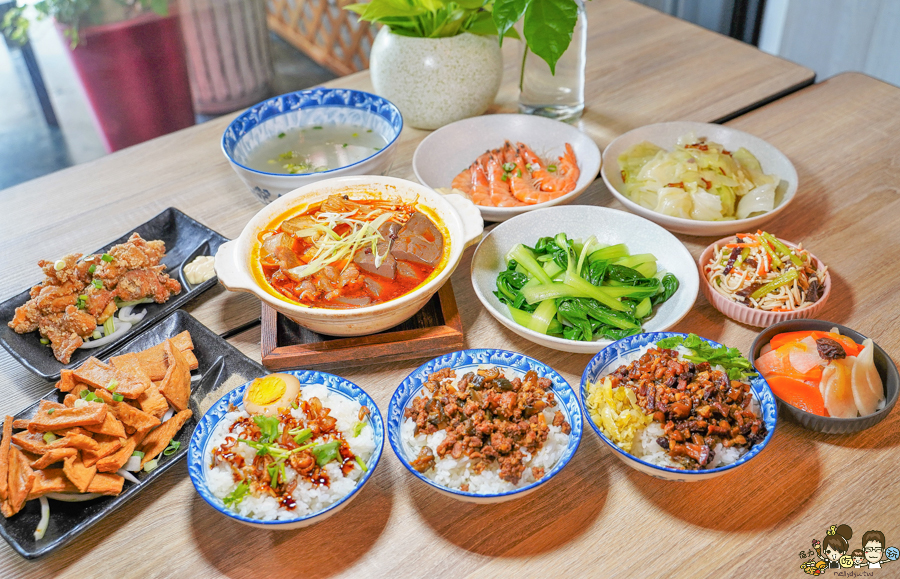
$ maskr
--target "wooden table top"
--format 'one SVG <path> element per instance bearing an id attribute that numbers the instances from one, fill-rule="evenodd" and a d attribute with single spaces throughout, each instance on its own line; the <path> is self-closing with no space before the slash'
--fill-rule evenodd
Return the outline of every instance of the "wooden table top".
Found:
<path id="1" fill-rule="evenodd" d="M 7 546 L 0 547 L 0 575 L 90 577 L 102 568 L 123 576 L 259 577 L 399 576 L 534 576 L 622 574 L 626 576 L 787 575 L 800 573 L 798 553 L 833 524 L 847 523 L 854 529 L 853 549 L 866 529 L 883 530 L 890 545 L 900 544 L 896 499 L 900 484 L 892 467 L 900 440 L 897 409 L 885 421 L 864 433 L 840 437 L 810 433 L 784 419 L 765 452 L 737 472 L 691 485 L 659 481 L 626 467 L 588 430 L 574 459 L 557 477 L 524 500 L 478 507 L 443 497 L 410 476 L 388 448 L 367 488 L 340 514 L 310 529 L 277 533 L 252 529 L 223 518 L 198 498 L 181 463 L 134 500 L 68 546 L 37 561 L 24 561 Z M 795 203 L 765 227 L 783 238 L 801 242 L 829 265 L 835 289 L 821 317 L 869 334 L 892 355 L 898 352 L 900 296 L 890 285 L 891 248 L 900 247 L 900 201 L 895 183 L 900 182 L 900 90 L 861 75 L 846 74 L 788 96 L 727 123 L 770 141 L 794 162 L 801 180 Z M 226 235 L 233 237 L 260 207 L 229 168 L 217 146 L 227 119 L 220 119 L 1 192 L 3 207 L 0 247 L 5 265 L 0 297 L 11 296 L 39 278 L 35 261 L 75 250 L 90 250 L 173 205 Z M 639 6 L 618 0 L 588 2 L 591 25 L 588 104 L 581 126 L 603 146 L 619 133 L 653 121 L 682 119 L 709 121 L 725 117 L 812 79 L 809 71 Z M 590 356 L 557 352 L 532 344 L 500 326 L 478 303 L 469 281 L 470 250 L 452 277 L 469 347 L 500 347 L 529 354 L 556 368 L 575 387 Z M 186 308 L 202 322 L 219 333 L 259 315 L 258 300 L 215 288 Z M 757 330 L 725 319 L 701 298 L 678 327 L 747 350 Z M 340 373 L 366 389 L 384 411 L 396 386 L 421 360 L 349 369 Z M 0 352 L 1 412 L 15 412 L 49 389 Z M 709 68 L 736 66 L 738 82 L 701 90 L 697 85 L 707 74 L 694 63 L 700 56 Z M 409 158 L 425 132 L 405 129 L 393 174 L 410 178 Z M 260 359 L 258 328 L 228 340 L 254 359 Z M 578 202 L 620 208 L 598 180 Z M 366 73 L 333 81 L 333 86 L 369 87 Z M 713 239 L 679 236 L 695 257 Z M 514 99 L 509 77 L 495 110 L 509 110 Z M 674 57 L 670 45 L 692 46 Z M 779 87 L 769 84 L 776 73 L 783 81 Z"/>

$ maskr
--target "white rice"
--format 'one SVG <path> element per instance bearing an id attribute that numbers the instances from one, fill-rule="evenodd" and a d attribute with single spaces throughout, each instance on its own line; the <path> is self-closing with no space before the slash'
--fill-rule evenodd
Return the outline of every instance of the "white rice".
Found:
<path id="1" fill-rule="evenodd" d="M 653 421 L 647 427 L 636 431 L 630 454 L 644 461 L 657 466 L 685 470 L 684 466 L 670 457 L 667 450 L 662 448 L 655 440 L 666 435 L 660 422 Z M 746 447 L 725 447 L 719 442 L 713 450 L 715 455 L 712 460 L 700 470 L 707 470 L 727 466 L 734 463 L 750 449 Z M 622 365 L 627 365 L 638 359 L 650 349 L 655 347 L 655 344 L 649 344 L 622 358 L 616 368 Z M 752 396 L 750 405 L 750 409 L 756 416 L 761 417 L 759 404 L 756 393 L 751 389 Z M 690 350 L 679 345 L 675 350 L 682 356 L 694 354 Z M 726 371 L 721 365 L 716 365 L 711 368 L 715 370 Z"/>
<path id="2" fill-rule="evenodd" d="M 569 435 L 562 432 L 561 427 L 553 426 L 552 422 L 556 411 L 560 409 L 558 403 L 554 406 L 544 409 L 543 414 L 549 429 L 548 438 L 536 455 L 532 456 L 526 453 L 522 464 L 526 467 L 517 485 L 504 480 L 499 477 L 500 466 L 496 460 L 490 462 L 488 467 L 478 474 L 473 472 L 474 462 L 464 453 L 460 459 L 454 459 L 449 453 L 442 458 L 435 453 L 435 467 L 425 472 L 425 476 L 442 486 L 459 490 L 463 484 L 469 484 L 468 492 L 478 494 L 496 494 L 512 491 L 530 485 L 536 481 L 531 470 L 534 467 L 543 467 L 546 476 L 557 462 L 568 444 Z M 429 446 L 434 452 L 447 435 L 446 430 L 440 430 L 430 435 L 423 434 L 415 435 L 416 426 L 413 419 L 408 418 L 401 424 L 400 433 L 408 457 L 416 457 L 424 446 Z M 422 395 L 429 396 L 428 392 L 423 390 Z M 457 369 L 457 375 L 462 376 L 461 372 Z"/>
<path id="3" fill-rule="evenodd" d="M 265 493 L 258 496 L 248 493 L 240 503 L 230 509 L 240 515 L 259 520 L 280 520 L 300 518 L 320 511 L 340 500 L 354 490 L 364 474 L 358 464 L 345 476 L 337 462 L 332 462 L 323 467 L 330 480 L 330 486 L 314 485 L 302 477 L 291 495 L 297 506 L 291 510 L 281 507 L 277 499 Z M 301 399 L 306 400 L 316 396 L 321 402 L 323 407 L 331 410 L 330 415 L 337 420 L 337 428 L 348 443 L 352 452 L 366 464 L 375 450 L 374 431 L 368 420 L 357 437 L 351 436 L 358 421 L 358 413 L 362 405 L 339 394 L 329 392 L 325 385 L 312 385 L 301 388 Z M 214 496 L 222 500 L 236 489 L 239 483 L 234 481 L 229 463 L 222 463 L 207 471 L 207 486 Z M 208 443 L 207 464 L 212 462 L 211 451 L 225 442 L 226 436 L 234 436 L 227 431 L 238 418 L 250 416 L 246 411 L 229 412 L 218 424 Z M 244 443 L 238 443 L 235 448 L 249 464 L 257 451 Z M 285 477 L 289 482 L 297 478 L 297 474 L 289 465 L 285 465 Z M 305 417 L 301 409 L 290 411 L 295 418 Z"/>

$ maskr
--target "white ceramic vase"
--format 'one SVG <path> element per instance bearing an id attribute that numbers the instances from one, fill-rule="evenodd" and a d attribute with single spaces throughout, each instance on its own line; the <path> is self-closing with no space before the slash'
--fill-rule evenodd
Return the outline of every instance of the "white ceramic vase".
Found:
<path id="1" fill-rule="evenodd" d="M 371 77 L 377 94 L 391 101 L 400 109 L 405 123 L 420 129 L 435 129 L 455 121 L 484 113 L 493 102 L 499 89 L 503 71 L 502 54 L 496 37 L 475 35 L 467 33 L 445 38 L 416 38 L 396 35 L 384 26 L 377 35 L 372 47 L 370 58 Z"/>

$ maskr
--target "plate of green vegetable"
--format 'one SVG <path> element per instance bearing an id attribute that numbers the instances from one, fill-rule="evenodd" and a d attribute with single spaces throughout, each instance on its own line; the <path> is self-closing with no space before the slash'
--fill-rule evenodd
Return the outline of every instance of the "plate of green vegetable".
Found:
<path id="1" fill-rule="evenodd" d="M 485 307 L 500 323 L 521 336 L 546 347 L 576 353 L 596 353 L 610 343 L 634 334 L 668 330 L 683 318 L 694 304 L 699 290 L 699 274 L 690 253 L 678 239 L 663 228 L 642 217 L 610 208 L 589 206 L 562 206 L 528 212 L 502 223 L 487 234 L 477 248 L 472 260 L 471 277 L 476 294 Z"/>

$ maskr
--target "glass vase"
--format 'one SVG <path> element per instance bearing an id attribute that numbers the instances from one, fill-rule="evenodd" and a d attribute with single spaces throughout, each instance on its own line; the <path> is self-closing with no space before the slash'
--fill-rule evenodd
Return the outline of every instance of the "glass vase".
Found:
<path id="1" fill-rule="evenodd" d="M 581 118 L 584 106 L 584 95 L 587 25 L 587 20 L 582 0 L 576 0 L 578 7 L 578 17 L 570 45 L 556 64 L 555 75 L 551 73 L 549 65 L 541 58 L 533 53 L 522 43 L 524 48 L 521 63 L 519 105 L 519 112 L 527 114 L 533 114 L 570 122 Z"/>

